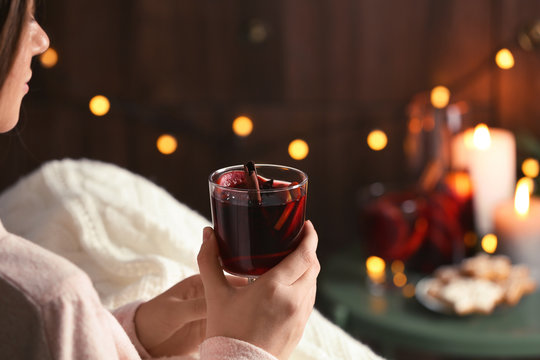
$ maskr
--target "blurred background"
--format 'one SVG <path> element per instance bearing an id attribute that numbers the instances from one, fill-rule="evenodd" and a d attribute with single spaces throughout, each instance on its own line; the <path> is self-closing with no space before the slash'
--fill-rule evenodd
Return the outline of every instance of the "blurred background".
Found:
<path id="1" fill-rule="evenodd" d="M 335 250 L 361 241 L 358 232 L 358 200 L 363 190 L 376 182 L 399 184 L 415 183 L 432 152 L 428 146 L 418 152 L 419 145 L 436 136 L 431 118 L 412 120 L 411 103 L 426 98 L 435 86 L 445 86 L 451 96 L 443 106 L 459 116 L 460 129 L 481 122 L 531 137 L 540 136 L 540 100 L 540 53 L 535 49 L 540 31 L 533 26 L 540 17 L 540 2 L 532 0 L 438 0 L 296 0 L 290 1 L 240 0 L 228 1 L 206 0 L 102 0 L 87 1 L 43 0 L 39 19 L 50 36 L 52 52 L 36 62 L 30 91 L 25 100 L 21 121 L 14 132 L 0 136 L 0 189 L 4 189 L 49 159 L 84 157 L 114 163 L 152 180 L 182 202 L 210 218 L 207 177 L 214 169 L 251 160 L 260 163 L 277 163 L 300 168 L 310 175 L 308 213 L 319 231 L 321 259 Z M 504 47 L 510 51 L 514 65 L 505 70 L 495 63 L 495 54 Z M 93 114 L 88 105 L 97 94 L 106 97 L 105 107 L 98 102 Z M 173 146 L 159 150 L 157 144 L 161 135 L 169 135 Z M 247 125 L 232 129 L 235 118 L 248 117 Z M 293 140 L 302 139 L 300 150 L 289 149 Z M 367 139 L 374 129 L 383 132 L 378 137 Z M 528 155 L 518 148 L 518 157 Z M 411 133 L 420 135 L 411 140 Z"/>

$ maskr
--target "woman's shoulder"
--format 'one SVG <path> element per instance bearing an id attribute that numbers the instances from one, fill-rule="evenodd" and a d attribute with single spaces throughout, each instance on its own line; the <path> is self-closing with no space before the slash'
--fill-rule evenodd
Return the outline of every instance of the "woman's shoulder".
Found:
<path id="1" fill-rule="evenodd" d="M 0 237 L 0 278 L 33 302 L 37 304 L 42 304 L 56 298 L 65 293 L 77 292 L 78 287 L 84 292 L 92 287 L 91 282 L 87 275 L 75 265 L 64 258 L 53 253 L 23 238 L 4 232 Z"/>

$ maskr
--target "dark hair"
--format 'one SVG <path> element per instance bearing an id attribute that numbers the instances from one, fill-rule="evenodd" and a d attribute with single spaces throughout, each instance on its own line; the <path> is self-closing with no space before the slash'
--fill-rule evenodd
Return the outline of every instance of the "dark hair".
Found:
<path id="1" fill-rule="evenodd" d="M 17 51 L 25 19 L 27 15 L 28 5 L 31 0 L 0 0 L 0 88 L 2 87 L 13 64 Z"/>

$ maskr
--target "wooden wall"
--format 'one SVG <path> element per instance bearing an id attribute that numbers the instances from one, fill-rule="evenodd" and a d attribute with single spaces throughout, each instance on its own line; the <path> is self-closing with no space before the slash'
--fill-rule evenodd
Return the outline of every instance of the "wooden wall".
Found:
<path id="1" fill-rule="evenodd" d="M 514 40 L 519 28 L 540 17 L 540 2 L 532 0 L 438 0 L 288 0 L 190 0 L 110 0 L 79 1 L 59 0 L 46 2 L 42 21 L 61 59 L 56 67 L 47 71 L 37 66 L 18 131 L 0 137 L 1 190 L 48 159 L 68 157 L 85 157 L 116 163 L 151 179 L 196 210 L 209 217 L 207 175 L 215 168 L 247 161 L 282 163 L 305 169 L 310 176 L 308 212 L 320 232 L 322 257 L 338 246 L 358 241 L 355 220 L 357 191 L 374 181 L 403 181 L 409 178 L 402 151 L 407 105 L 414 95 L 440 84 L 450 86 L 454 101 L 465 100 L 471 105 L 467 120 L 527 131 L 540 137 L 540 102 L 536 101 L 540 88 L 540 52 L 521 50 Z M 501 44 L 513 48 L 517 66 L 504 72 L 492 66 L 491 55 Z M 249 114 L 255 122 L 254 134 L 242 140 L 231 133 L 231 120 L 238 114 Z M 178 152 L 166 157 L 155 151 L 155 139 L 163 132 L 175 133 L 180 142 Z M 369 151 L 364 140 L 372 128 L 383 128 L 389 136 L 389 146 L 381 152 Z M 105 117 L 95 117 L 86 109 L 89 98 L 102 93 L 112 100 L 112 109 Z M 300 136 L 310 144 L 310 155 L 303 161 L 294 161 L 287 156 L 287 143 Z"/>

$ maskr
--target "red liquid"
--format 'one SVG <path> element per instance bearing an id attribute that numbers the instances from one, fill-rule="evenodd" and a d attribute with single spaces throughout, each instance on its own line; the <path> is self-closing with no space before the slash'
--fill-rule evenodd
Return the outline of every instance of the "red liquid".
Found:
<path id="1" fill-rule="evenodd" d="M 363 212 L 363 233 L 366 240 L 365 244 L 367 252 L 371 255 L 376 255 L 388 261 L 402 260 L 408 269 L 426 273 L 433 271 L 438 266 L 457 262 L 464 257 L 466 251 L 464 241 L 466 234 L 474 231 L 474 224 L 472 210 L 472 198 L 470 194 L 464 198 L 459 196 L 446 186 L 427 194 L 412 191 L 396 193 L 390 193 L 382 196 L 366 207 Z M 409 206 L 410 212 L 404 211 Z"/>
<path id="2" fill-rule="evenodd" d="M 305 212 L 306 194 L 300 194 L 296 199 L 284 200 L 283 192 L 262 194 L 262 204 L 256 204 L 231 200 L 226 195 L 226 191 L 216 192 L 211 197 L 213 222 L 220 250 L 220 255 L 224 269 L 231 274 L 257 276 L 262 274 L 274 266 L 296 248 L 300 240 L 300 234 L 305 218 Z M 295 191 L 302 192 L 301 188 Z"/>

